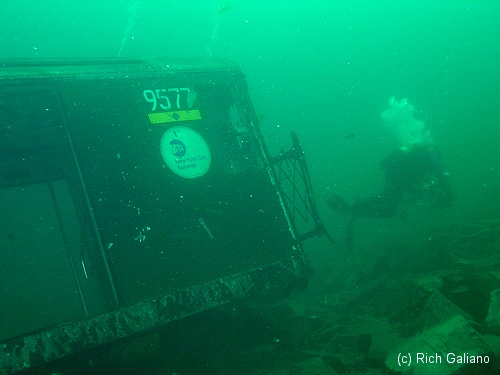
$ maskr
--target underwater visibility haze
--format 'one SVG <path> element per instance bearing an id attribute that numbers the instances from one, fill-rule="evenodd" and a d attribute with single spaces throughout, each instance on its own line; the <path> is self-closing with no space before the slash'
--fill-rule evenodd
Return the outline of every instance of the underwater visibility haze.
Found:
<path id="1" fill-rule="evenodd" d="M 390 97 L 405 98 L 416 108 L 416 117 L 424 121 L 441 148 L 459 191 L 466 191 L 467 210 L 477 210 L 478 205 L 489 206 L 497 190 L 498 141 L 499 31 L 497 21 L 500 11 L 496 1 L 336 1 L 332 2 L 320 1 L 140 1 L 59 1 L 15 0 L 0 3 L 3 22 L 0 26 L 0 57 L 31 58 L 120 57 L 127 58 L 168 57 L 204 57 L 227 58 L 239 64 L 246 75 L 256 110 L 264 116 L 262 131 L 267 134 L 270 146 L 278 150 L 288 139 L 290 130 L 297 131 L 306 149 L 318 192 L 331 188 L 354 195 L 363 194 L 380 180 L 377 163 L 397 142 L 383 126 L 380 115 L 386 107 Z"/>
<path id="2" fill-rule="evenodd" d="M 291 146 L 290 132 L 296 132 L 306 155 L 317 205 L 326 227 L 336 242 L 333 246 L 323 238 L 306 241 L 305 248 L 314 271 L 309 288 L 291 298 L 285 311 L 274 307 L 258 318 L 247 311 L 242 316 L 224 315 L 224 322 L 242 326 L 240 336 L 226 327 L 219 338 L 211 326 L 221 324 L 220 317 L 210 314 L 210 324 L 194 317 L 194 324 L 218 344 L 195 357 L 187 354 L 200 331 L 177 325 L 173 327 L 179 346 L 169 343 L 168 350 L 178 350 L 176 368 L 164 367 L 183 375 L 182 363 L 204 362 L 207 373 L 279 374 L 288 362 L 300 374 L 315 368 L 332 367 L 338 373 L 363 373 L 369 369 L 368 360 L 355 361 L 356 353 L 368 354 L 383 369 L 385 340 L 411 336 L 426 325 L 412 325 L 425 303 L 410 301 L 408 294 L 392 298 L 389 293 L 395 282 L 401 288 L 418 285 L 431 292 L 438 291 L 483 325 L 488 313 L 490 292 L 500 288 L 500 69 L 500 1 L 361 1 L 137 0 L 91 1 L 63 0 L 5 0 L 0 3 L 0 58 L 103 58 L 144 59 L 155 57 L 228 59 L 239 65 L 245 74 L 252 102 L 261 120 L 260 129 L 273 156 Z M 346 216 L 331 211 L 324 198 L 336 193 L 348 202 L 379 193 L 384 189 L 384 173 L 380 163 L 392 151 L 430 142 L 438 148 L 455 197 L 450 207 L 436 210 L 419 201 L 405 201 L 396 217 L 384 219 L 363 216 L 353 224 Z M 221 348 L 229 342 L 248 364 L 235 366 Z M 368 343 L 360 326 L 347 333 L 341 329 L 356 320 L 375 328 Z M 148 344 L 156 348 L 149 353 L 161 358 L 159 343 L 139 342 L 137 348 L 128 350 L 147 355 Z M 263 328 L 267 318 L 278 327 L 271 333 Z M 260 357 L 267 369 L 251 370 Z M 115 352 L 117 362 L 126 362 L 126 354 Z M 348 348 L 342 360 L 337 359 L 339 347 Z M 416 309 L 403 314 L 405 301 Z M 368 351 L 378 344 L 383 356 Z M 322 364 L 302 362 L 321 357 Z M 255 342 L 259 351 L 251 351 L 249 342 Z M 485 295 L 485 299 L 469 300 L 474 295 Z M 455 271 L 469 266 L 467 275 Z M 303 318 L 289 318 L 292 310 Z M 357 342 L 342 341 L 347 335 Z M 191 374 L 202 370 L 193 365 Z M 377 336 L 384 329 L 391 334 Z M 370 301 L 370 293 L 379 298 Z"/>

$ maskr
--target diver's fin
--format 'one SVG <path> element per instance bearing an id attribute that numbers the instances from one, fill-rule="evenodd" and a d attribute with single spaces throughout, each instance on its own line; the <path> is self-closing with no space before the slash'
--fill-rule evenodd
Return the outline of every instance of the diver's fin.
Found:
<path id="1" fill-rule="evenodd" d="M 351 205 L 349 204 L 342 198 L 336 194 L 332 193 L 333 194 L 330 194 L 325 197 L 325 201 L 332 211 L 338 213 L 351 216 Z"/>

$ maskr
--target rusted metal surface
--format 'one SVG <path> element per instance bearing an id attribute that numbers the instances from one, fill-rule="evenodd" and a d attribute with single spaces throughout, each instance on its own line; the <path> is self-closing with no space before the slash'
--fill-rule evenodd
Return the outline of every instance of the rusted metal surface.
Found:
<path id="1" fill-rule="evenodd" d="M 303 270 L 293 267 L 305 266 L 294 261 L 274 264 L 242 274 L 214 281 L 198 286 L 183 290 L 88 319 L 74 322 L 70 322 L 36 333 L 4 342 L 0 346 L 0 374 L 9 374 L 35 367 L 54 360 L 123 338 L 150 331 L 171 321 L 222 305 L 236 299 L 250 296 L 263 290 L 272 290 L 276 287 L 286 285 L 296 279 Z"/>
<path id="2" fill-rule="evenodd" d="M 78 170 L 79 180 L 68 172 L 59 178 L 73 182 L 75 194 L 81 189 L 82 198 L 77 194 L 75 211 L 88 212 L 89 220 L 83 214 L 82 237 L 85 233 L 85 219 L 92 225 L 96 245 L 76 253 L 74 259 L 81 260 L 86 275 L 80 278 L 88 283 L 83 254 L 94 256 L 96 273 L 100 283 L 88 284 L 84 292 L 93 297 L 98 289 L 105 297 L 102 306 L 96 303 L 88 318 L 81 320 L 72 315 L 60 320 L 58 326 L 41 325 L 29 328 L 22 319 L 11 326 L 20 328 L 0 341 L 0 375 L 32 369 L 52 361 L 120 340 L 126 340 L 152 331 L 170 322 L 249 296 L 267 294 L 271 296 L 308 276 L 307 262 L 300 242 L 311 236 L 326 234 L 317 214 L 308 173 L 298 139 L 294 137 L 292 150 L 276 158 L 270 156 L 258 126 L 259 122 L 251 103 L 243 74 L 237 65 L 225 60 L 140 60 L 107 59 L 103 60 L 0 60 L 0 78 L 4 94 L 1 104 L 7 119 L 17 125 L 19 134 L 32 131 L 32 118 L 39 118 L 42 124 L 60 124 L 45 129 L 43 146 L 67 143 L 68 163 L 60 166 L 62 171 Z M 221 186 L 222 195 L 212 191 L 213 203 L 207 197 L 205 188 L 197 195 L 196 185 L 190 186 L 186 195 L 186 184 L 169 182 L 170 194 L 181 196 L 182 200 L 167 198 L 161 193 L 166 186 L 159 184 L 155 189 L 149 184 L 141 185 L 144 192 L 122 212 L 115 210 L 122 207 L 108 180 L 95 175 L 120 159 L 120 150 L 127 150 L 132 132 L 141 141 L 135 145 L 144 153 L 135 153 L 134 172 L 163 174 L 163 163 L 146 163 L 142 155 L 149 155 L 150 134 L 142 131 L 145 126 L 157 132 L 152 142 L 159 142 L 160 131 L 147 120 L 153 111 L 144 92 L 163 92 L 169 87 L 176 90 L 197 87 L 207 103 L 218 109 L 214 93 L 228 101 L 220 111 L 209 111 L 201 130 L 228 126 L 206 136 L 214 139 L 214 151 L 224 146 L 228 136 L 235 137 L 236 148 L 221 150 L 242 160 L 241 172 L 228 174 L 227 180 L 220 180 L 215 172 L 209 186 Z M 186 223 L 200 223 L 201 229 L 196 225 L 184 225 L 166 234 L 158 233 L 148 245 L 155 249 L 171 248 L 170 257 L 151 258 L 148 268 L 132 276 L 127 272 L 132 269 L 137 241 L 128 240 L 141 206 L 141 220 L 146 220 L 151 197 L 163 198 L 169 210 L 185 211 Z M 303 204 L 305 234 L 297 231 L 295 199 L 287 198 L 277 161 L 289 162 L 294 165 L 290 190 L 296 192 L 297 175 L 303 180 L 298 186 L 305 189 Z M 170 223 L 172 228 L 177 228 L 177 215 L 165 222 L 164 211 L 152 207 L 146 228 L 160 228 Z M 173 250 L 181 241 L 197 257 L 197 266 L 178 261 L 187 255 Z M 232 127 L 229 104 L 233 100 L 245 126 Z M 100 136 L 119 151 L 102 148 L 101 140 L 86 131 L 97 124 Z M 13 152 L 29 150 L 32 146 L 28 136 L 8 149 Z M 107 238 L 108 248 L 121 241 L 122 252 L 107 254 L 101 238 Z M 223 259 L 225 263 L 200 277 L 203 265 Z M 32 184 L 45 181 L 47 176 L 24 178 L 20 175 L 18 184 Z M 108 267 L 108 256 L 125 270 L 121 274 L 115 269 L 115 281 Z M 113 126 L 101 128 L 101 123 L 122 123 L 124 133 L 118 137 Z M 129 280 L 140 280 L 145 287 L 136 292 Z M 217 174 L 225 170 L 225 159 L 220 157 Z M 207 231 L 199 239 L 187 229 Z M 199 212 L 212 217 L 211 228 Z M 137 105 L 137 98 L 143 96 L 147 107 Z M 115 223 L 108 226 L 99 225 L 94 216 L 94 211 L 102 223 Z M 127 192 L 126 196 L 136 195 L 134 184 Z M 254 146 L 243 153 L 242 142 Z M 247 220 L 239 220 L 236 227 L 234 219 L 248 214 Z M 180 267 L 169 267 L 173 256 Z M 256 184 L 249 188 L 246 173 Z M 220 237 L 212 235 L 213 228 L 219 228 Z M 93 102 L 94 96 L 110 100 Z M 162 277 L 147 279 L 154 272 Z M 126 180 L 123 170 L 117 178 Z M 96 195 L 90 198 L 88 191 L 92 189 Z M 57 132 L 65 126 L 66 134 Z M 11 135 L 6 141 L 18 139 Z M 293 169 L 287 163 L 287 173 Z M 180 281 L 176 273 L 185 276 Z M 103 190 L 109 195 L 102 199 Z M 120 91 L 120 100 L 114 97 Z M 224 207 L 218 213 L 218 204 Z M 53 159 L 61 157 L 55 152 Z M 132 214 L 126 210 L 133 206 Z M 23 266 L 22 259 L 16 265 Z"/>

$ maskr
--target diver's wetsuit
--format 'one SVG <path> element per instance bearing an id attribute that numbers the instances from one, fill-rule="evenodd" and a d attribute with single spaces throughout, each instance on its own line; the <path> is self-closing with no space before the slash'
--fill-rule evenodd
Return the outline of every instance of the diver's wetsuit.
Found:
<path id="1" fill-rule="evenodd" d="M 434 146 L 427 144 L 414 146 L 409 152 L 399 149 L 391 153 L 382 161 L 381 166 L 385 173 L 384 192 L 375 196 L 355 201 L 350 208 L 340 197 L 333 195 L 327 197 L 326 202 L 333 211 L 348 213 L 351 217 L 368 216 L 387 218 L 396 216 L 401 202 L 406 194 L 423 195 L 424 184 L 431 184 L 426 196 L 435 208 L 446 208 L 453 200 L 453 194 L 442 164 L 440 155 Z"/>

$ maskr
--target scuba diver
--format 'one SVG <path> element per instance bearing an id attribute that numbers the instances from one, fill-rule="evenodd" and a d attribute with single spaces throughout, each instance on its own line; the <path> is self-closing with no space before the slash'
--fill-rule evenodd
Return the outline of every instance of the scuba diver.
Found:
<path id="1" fill-rule="evenodd" d="M 394 217 L 398 214 L 400 205 L 404 199 L 413 196 L 414 198 L 428 200 L 433 208 L 446 208 L 450 206 L 454 198 L 448 178 L 447 173 L 444 171 L 440 155 L 434 145 L 428 144 L 415 145 L 410 149 L 399 149 L 391 153 L 382 161 L 381 166 L 385 175 L 383 192 L 374 196 L 354 201 L 351 206 L 337 195 L 333 194 L 326 196 L 326 203 L 333 211 L 347 214 L 352 217 L 369 216 L 384 218 Z"/>
<path id="2" fill-rule="evenodd" d="M 406 99 L 399 101 L 392 97 L 389 102 L 389 108 L 382 113 L 383 122 L 395 132 L 402 145 L 390 154 L 380 163 L 384 173 L 384 187 L 383 192 L 374 196 L 357 200 L 350 204 L 336 194 L 331 194 L 325 197 L 326 202 L 332 211 L 347 215 L 349 219 L 347 238 L 348 245 L 352 246 L 352 230 L 355 218 L 363 216 L 369 216 L 381 218 L 392 218 L 400 213 L 400 205 L 408 199 L 418 199 L 428 201 L 432 207 L 440 209 L 449 207 L 454 200 L 454 196 L 438 150 L 423 122 L 413 117 L 414 107 L 408 103 Z"/>

